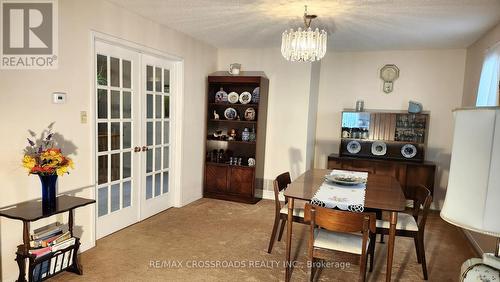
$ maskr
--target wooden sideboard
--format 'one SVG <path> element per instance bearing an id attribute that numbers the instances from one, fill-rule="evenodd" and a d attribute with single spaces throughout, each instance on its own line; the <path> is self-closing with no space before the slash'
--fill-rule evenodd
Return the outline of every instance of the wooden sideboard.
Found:
<path id="1" fill-rule="evenodd" d="M 337 154 L 331 154 L 328 158 L 328 169 L 340 169 L 360 171 L 364 171 L 375 174 L 394 176 L 400 183 L 402 188 L 406 193 L 406 187 L 417 186 L 421 184 L 428 188 L 432 195 L 434 190 L 435 174 L 436 167 L 434 163 L 426 161 L 424 162 L 411 162 L 392 160 L 386 160 L 366 158 L 340 156 Z"/>

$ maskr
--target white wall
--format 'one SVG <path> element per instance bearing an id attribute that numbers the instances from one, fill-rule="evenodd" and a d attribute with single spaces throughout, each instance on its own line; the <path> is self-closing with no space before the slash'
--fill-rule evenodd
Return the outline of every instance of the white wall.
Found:
<path id="1" fill-rule="evenodd" d="M 328 154 L 338 152 L 340 141 L 340 113 L 345 108 L 353 108 L 357 99 L 364 99 L 366 109 L 407 110 L 408 100 L 415 100 L 423 103 L 425 111 L 431 111 L 430 129 L 426 159 L 437 163 L 438 167 L 435 191 L 435 207 L 439 209 L 444 198 L 450 160 L 452 123 L 452 109 L 459 107 L 462 99 L 465 65 L 465 50 L 384 51 L 380 52 L 329 52 L 321 62 L 313 65 L 306 63 L 292 63 L 282 59 L 279 49 L 220 49 L 218 56 L 218 68 L 223 71 L 230 63 L 237 62 L 242 63 L 244 70 L 263 70 L 270 79 L 269 106 L 266 147 L 265 179 L 269 181 L 283 171 L 292 171 L 292 179 L 308 168 L 307 162 L 314 159 L 314 167 L 321 168 L 326 167 Z M 395 83 L 395 90 L 390 94 L 383 93 L 379 72 L 380 67 L 389 63 L 397 64 L 401 71 L 400 77 Z"/>
<path id="2" fill-rule="evenodd" d="M 464 84 L 464 89 L 462 102 L 462 106 L 475 106 L 480 76 L 486 50 L 498 42 L 500 42 L 500 23 L 497 26 L 493 28 L 476 41 L 476 42 L 467 48 L 466 66 Z M 493 252 L 495 249 L 495 245 L 496 241 L 494 237 L 489 236 L 476 233 L 470 231 L 464 230 L 479 252 Z"/>
<path id="3" fill-rule="evenodd" d="M 461 106 L 465 59 L 465 50 L 428 50 L 426 51 L 401 51 L 328 53 L 321 62 L 321 72 L 316 135 L 316 154 L 315 161 L 316 167 L 326 167 L 328 154 L 339 152 L 340 122 L 341 111 L 345 108 L 354 108 L 357 99 L 364 99 L 366 109 L 406 110 L 410 99 L 423 103 L 424 110 L 430 111 L 430 127 L 426 159 L 437 163 L 438 167 L 435 191 L 435 204 L 441 206 L 444 196 L 449 167 L 451 145 L 452 123 L 452 109 Z M 379 69 L 386 64 L 396 64 L 400 70 L 400 77 L 395 81 L 393 93 L 385 94 L 382 90 L 382 82 L 379 76 Z"/>
<path id="4" fill-rule="evenodd" d="M 292 179 L 301 174 L 306 169 L 307 141 L 311 68 L 311 63 L 291 63 L 283 59 L 279 49 L 219 49 L 218 56 L 218 70 L 227 70 L 229 63 L 240 62 L 244 71 L 264 71 L 269 79 L 269 91 L 266 142 L 264 177 L 265 181 L 264 189 L 272 189 L 269 182 L 279 174 L 288 171 L 292 174 Z"/>
<path id="5" fill-rule="evenodd" d="M 34 176 L 27 176 L 21 165 L 22 152 L 28 136 L 28 128 L 38 133 L 51 122 L 55 122 L 55 130 L 61 134 L 67 142 L 62 148 L 68 150 L 74 145 L 75 152 L 72 156 L 76 165 L 76 169 L 59 180 L 59 193 L 79 189 L 78 196 L 93 197 L 92 172 L 93 151 L 91 145 L 93 141 L 92 107 L 90 103 L 93 92 L 91 88 L 91 30 L 97 31 L 147 46 L 180 57 L 184 59 L 184 94 L 187 99 L 185 106 L 183 122 L 183 151 L 178 153 L 182 154 L 182 202 L 186 203 L 202 197 L 204 121 L 205 114 L 204 101 L 206 86 L 206 76 L 216 69 L 216 49 L 181 33 L 174 31 L 105 1 L 91 0 L 84 1 L 74 0 L 59 1 L 59 66 L 58 70 L 0 71 L 0 130 L 2 137 L 0 141 L 0 154 L 2 158 L 0 173 L 2 184 L 0 207 L 40 197 L 40 181 Z M 19 222 L 2 218 L 0 222 L 0 281 L 13 281 L 17 276 L 17 266 L 14 261 L 15 248 L 22 240 L 22 226 Z M 75 223 L 83 229 L 82 240 L 85 249 L 93 245 L 94 224 L 93 207 L 86 207 L 76 211 Z M 63 105 L 55 105 L 51 103 L 51 93 L 55 91 L 63 91 L 68 93 L 67 103 Z M 79 111 L 88 111 L 89 121 L 86 125 L 80 123 Z"/>

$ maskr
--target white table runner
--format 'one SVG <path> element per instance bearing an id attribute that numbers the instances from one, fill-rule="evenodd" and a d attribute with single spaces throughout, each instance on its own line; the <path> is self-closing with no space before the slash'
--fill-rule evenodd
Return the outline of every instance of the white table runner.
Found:
<path id="1" fill-rule="evenodd" d="M 336 207 L 342 210 L 348 210 L 354 212 L 363 212 L 365 199 L 366 185 L 365 183 L 356 185 L 340 185 L 326 180 L 320 187 L 314 196 L 311 201 L 312 204 L 323 207 L 332 208 Z M 333 170 L 329 175 L 355 176 L 367 180 L 369 174 L 365 172 L 359 172 L 340 170 Z"/>

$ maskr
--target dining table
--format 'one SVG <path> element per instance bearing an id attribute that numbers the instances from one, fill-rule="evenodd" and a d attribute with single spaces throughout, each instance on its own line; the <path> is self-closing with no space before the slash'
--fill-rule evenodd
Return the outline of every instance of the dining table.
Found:
<path id="1" fill-rule="evenodd" d="M 405 196 L 400 184 L 396 178 L 386 175 L 369 174 L 367 180 L 366 186 L 364 208 L 386 211 L 390 213 L 390 228 L 387 248 L 386 281 L 391 281 L 391 277 L 393 260 L 396 228 L 398 213 L 405 210 L 406 202 Z M 287 227 L 286 250 L 285 273 L 285 281 L 290 281 L 292 271 L 290 262 L 291 256 L 292 230 L 293 218 L 294 200 L 298 200 L 311 201 L 316 192 L 325 181 L 325 175 L 329 174 L 332 170 L 322 169 L 310 169 L 289 184 L 283 195 L 288 199 L 288 212 Z"/>

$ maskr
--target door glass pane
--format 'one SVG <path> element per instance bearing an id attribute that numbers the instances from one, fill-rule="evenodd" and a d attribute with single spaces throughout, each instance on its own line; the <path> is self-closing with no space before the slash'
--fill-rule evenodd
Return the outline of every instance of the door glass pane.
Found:
<path id="1" fill-rule="evenodd" d="M 102 216 L 107 214 L 108 212 L 108 187 L 103 187 L 98 189 L 98 216 Z"/>
<path id="2" fill-rule="evenodd" d="M 126 149 L 131 147 L 131 122 L 124 122 L 123 125 L 123 148 Z"/>
<path id="3" fill-rule="evenodd" d="M 166 121 L 164 123 L 164 130 L 163 128 L 164 137 L 163 144 L 169 144 L 169 123 L 170 122 Z"/>
<path id="4" fill-rule="evenodd" d="M 154 192 L 155 197 L 159 195 L 160 195 L 161 191 L 161 175 L 162 174 L 159 173 L 155 174 L 155 194 Z"/>
<path id="5" fill-rule="evenodd" d="M 150 175 L 146 177 L 146 199 L 150 199 L 152 196 L 152 191 L 153 193 L 152 188 L 153 188 L 152 185 L 152 175 Z"/>
<path id="6" fill-rule="evenodd" d="M 111 93 L 111 118 L 120 118 L 120 93 L 121 92 L 112 90 Z"/>
<path id="7" fill-rule="evenodd" d="M 123 155 L 123 177 L 124 179 L 130 177 L 131 175 L 131 152 L 124 152 Z"/>
<path id="8" fill-rule="evenodd" d="M 146 87 L 147 91 L 153 91 L 153 67 L 151 66 L 147 66 L 146 69 Z"/>
<path id="9" fill-rule="evenodd" d="M 107 98 L 107 90 L 103 89 L 98 89 L 98 106 L 97 104 L 98 110 L 98 118 L 106 119 L 107 117 L 107 107 L 108 103 Z"/>
<path id="10" fill-rule="evenodd" d="M 153 118 L 153 95 L 149 94 L 147 96 L 147 118 Z"/>
<path id="11" fill-rule="evenodd" d="M 98 151 L 100 152 L 109 150 L 108 149 L 108 124 L 106 123 L 98 123 Z"/>
<path id="12" fill-rule="evenodd" d="M 146 139 L 146 143 L 148 146 L 153 145 L 153 123 L 151 122 L 147 122 Z"/>
<path id="13" fill-rule="evenodd" d="M 170 97 L 168 96 L 164 96 L 164 116 L 165 118 L 169 118 L 169 114 L 170 108 L 169 109 L 170 104 L 169 103 Z"/>
<path id="14" fill-rule="evenodd" d="M 119 180 L 120 178 L 120 153 L 116 153 L 111 155 L 111 181 Z"/>
<path id="15" fill-rule="evenodd" d="M 155 149 L 155 169 L 156 171 L 161 169 L 161 160 L 162 162 L 161 153 L 161 147 Z"/>
<path id="16" fill-rule="evenodd" d="M 99 55 L 98 53 L 97 58 L 97 67 L 96 71 L 97 81 L 98 85 L 107 85 L 107 57 L 103 55 Z"/>
<path id="17" fill-rule="evenodd" d="M 157 145 L 161 144 L 161 143 L 162 132 L 161 121 L 157 121 L 155 124 L 155 145 Z"/>
<path id="18" fill-rule="evenodd" d="M 123 88 L 131 88 L 131 62 L 126 60 L 122 60 L 123 76 Z"/>
<path id="19" fill-rule="evenodd" d="M 155 106 L 156 118 L 160 118 L 162 117 L 161 108 L 162 103 L 161 102 L 162 95 L 156 95 L 155 99 L 156 97 Z"/>
<path id="20" fill-rule="evenodd" d="M 164 162 L 163 167 L 164 169 L 169 168 L 169 148 L 170 148 L 169 146 L 165 146 L 163 152 L 164 150 L 163 159 L 163 164 Z"/>
<path id="21" fill-rule="evenodd" d="M 164 90 L 163 88 L 164 93 L 170 93 L 170 73 L 168 69 L 164 69 Z"/>
<path id="22" fill-rule="evenodd" d="M 123 183 L 123 189 L 122 202 L 122 206 L 123 208 L 127 207 L 131 205 L 131 182 L 129 181 Z"/>
<path id="23" fill-rule="evenodd" d="M 131 92 L 124 91 L 123 94 L 123 117 L 124 119 L 131 118 Z"/>
<path id="24" fill-rule="evenodd" d="M 110 74 L 111 86 L 118 87 L 120 87 L 120 69 L 119 71 L 120 66 L 119 61 L 121 61 L 117 58 L 111 57 L 110 60 Z"/>
<path id="25" fill-rule="evenodd" d="M 98 184 L 107 183 L 108 181 L 108 155 L 98 156 Z"/>
<path id="26" fill-rule="evenodd" d="M 162 90 L 162 73 L 161 68 L 157 68 L 159 67 L 155 68 L 155 91 L 157 92 L 161 92 Z"/>
<path id="27" fill-rule="evenodd" d="M 111 125 L 111 150 L 116 150 L 120 149 L 120 123 L 118 122 L 112 122 Z"/>
<path id="28" fill-rule="evenodd" d="M 168 185 L 169 180 L 168 171 L 164 171 L 166 172 L 163 172 L 163 191 L 161 192 L 166 193 L 167 193 L 169 189 L 169 185 Z"/>
<path id="29" fill-rule="evenodd" d="M 146 171 L 147 173 L 152 172 L 153 164 L 153 150 L 151 149 L 147 151 L 146 156 Z"/>
<path id="30" fill-rule="evenodd" d="M 111 212 L 115 211 L 119 209 L 120 209 L 120 184 L 115 184 L 111 186 Z"/>

